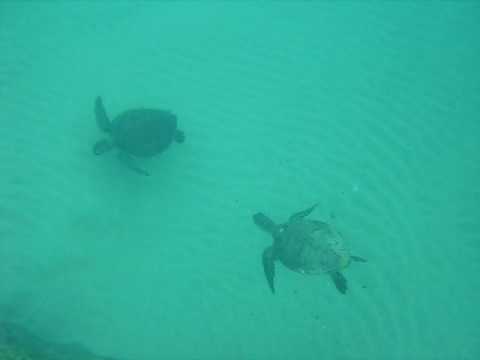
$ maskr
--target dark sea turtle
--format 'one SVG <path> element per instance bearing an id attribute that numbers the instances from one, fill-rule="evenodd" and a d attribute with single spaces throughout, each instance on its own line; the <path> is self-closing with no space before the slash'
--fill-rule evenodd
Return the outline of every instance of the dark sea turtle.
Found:
<path id="1" fill-rule="evenodd" d="M 180 143 L 184 142 L 185 136 L 183 132 L 177 129 L 177 117 L 169 111 L 153 109 L 133 109 L 125 111 L 110 121 L 105 110 L 101 97 L 97 97 L 95 103 L 95 115 L 97 124 L 100 129 L 110 136 L 95 143 L 93 149 L 94 155 L 100 155 L 114 148 L 119 149 L 119 157 L 130 168 L 138 173 L 145 175 L 150 174 L 136 165 L 135 157 L 150 157 L 165 151 L 173 141 Z"/>
<path id="2" fill-rule="evenodd" d="M 119 360 L 118 358 L 106 357 L 94 353 L 87 347 L 80 343 L 64 343 L 54 342 L 50 339 L 41 337 L 43 334 L 37 334 L 19 324 L 11 322 L 4 322 L 2 318 L 0 321 L 0 359 L 3 360 L 100 360 Z"/>
<path id="3" fill-rule="evenodd" d="M 344 246 L 342 236 L 331 226 L 325 222 L 305 218 L 317 207 L 316 205 L 292 215 L 286 223 L 277 225 L 263 213 L 258 213 L 253 216 L 254 222 L 262 229 L 270 233 L 274 240 L 273 245 L 265 249 L 263 253 L 263 264 L 265 275 L 271 290 L 274 294 L 275 261 L 278 260 L 290 270 L 309 275 L 325 273 L 329 274 L 339 292 L 345 295 L 347 288 L 347 281 L 341 272 L 345 268 L 353 261 L 365 262 L 366 260 L 357 256 L 352 256 Z"/>

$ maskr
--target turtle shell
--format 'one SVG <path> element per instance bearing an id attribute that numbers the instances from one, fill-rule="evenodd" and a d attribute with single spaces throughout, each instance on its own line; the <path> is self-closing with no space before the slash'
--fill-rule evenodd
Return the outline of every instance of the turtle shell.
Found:
<path id="1" fill-rule="evenodd" d="M 341 235 L 332 227 L 328 223 L 312 220 L 300 219 L 286 224 L 281 231 L 274 244 L 275 254 L 282 263 L 291 270 L 306 274 L 310 274 L 329 273 L 338 271 L 348 266 L 350 259 L 350 255 L 348 251 L 345 247 Z"/>
<path id="2" fill-rule="evenodd" d="M 130 154 L 141 157 L 149 157 L 166 150 L 173 140 L 177 132 L 177 119 L 175 115 L 168 111 L 149 109 L 132 109 L 122 113 L 113 120 L 111 130 L 114 142 L 117 147 Z"/>

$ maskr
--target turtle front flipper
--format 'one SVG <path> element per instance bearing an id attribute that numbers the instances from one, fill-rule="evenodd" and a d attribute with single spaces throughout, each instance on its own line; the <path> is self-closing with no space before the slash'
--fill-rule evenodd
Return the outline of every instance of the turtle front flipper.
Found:
<path id="1" fill-rule="evenodd" d="M 268 232 L 273 235 L 277 230 L 277 225 L 267 216 L 263 213 L 260 212 L 253 215 L 253 222 L 263 230 Z"/>
<path id="2" fill-rule="evenodd" d="M 337 289 L 340 293 L 345 294 L 347 290 L 347 281 L 345 277 L 341 273 L 337 271 L 338 272 L 334 272 L 330 273 L 330 275 Z"/>
<path id="3" fill-rule="evenodd" d="M 109 133 L 111 132 L 111 123 L 106 113 L 102 100 L 100 96 L 98 96 L 95 101 L 95 114 L 97 125 L 101 130 L 106 132 Z"/>
<path id="4" fill-rule="evenodd" d="M 134 158 L 129 154 L 122 151 L 121 150 L 118 154 L 118 156 L 119 160 L 132 170 L 137 173 L 146 176 L 150 176 L 150 173 L 143 169 L 138 166 Z"/>
<path id="5" fill-rule="evenodd" d="M 367 260 L 361 257 L 352 255 L 350 257 L 352 261 L 361 262 L 367 262 Z"/>
<path id="6" fill-rule="evenodd" d="M 264 250 L 262 257 L 264 272 L 267 279 L 267 281 L 272 292 L 273 293 L 275 293 L 274 281 L 275 273 L 275 260 L 274 256 L 273 247 L 271 246 Z"/>
<path id="7" fill-rule="evenodd" d="M 318 204 L 315 204 L 309 208 L 296 213 L 290 216 L 290 221 L 293 221 L 301 219 L 307 216 L 315 209 Z"/>

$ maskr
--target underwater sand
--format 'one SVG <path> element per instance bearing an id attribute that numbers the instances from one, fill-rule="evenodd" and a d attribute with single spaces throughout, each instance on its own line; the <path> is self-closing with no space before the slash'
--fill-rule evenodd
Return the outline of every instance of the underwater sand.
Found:
<path id="1" fill-rule="evenodd" d="M 473 2 L 401 3 L 185 3 L 1 2 L 0 7 L 0 277 L 0 319 L 19 322 L 51 340 L 83 343 L 96 352 L 127 359 L 304 359 L 480 359 L 480 186 L 480 73 L 480 4 Z M 347 295 L 339 294 L 327 276 L 305 277 L 277 265 L 276 295 L 270 294 L 261 265 L 261 253 L 272 239 L 253 225 L 251 214 L 261 210 L 278 222 L 318 201 L 313 218 L 330 221 L 339 229 L 352 253 L 369 259 L 367 264 L 352 264 L 344 273 L 350 282 Z M 176 112 L 187 142 L 173 145 L 161 156 L 140 162 L 153 176 L 139 177 L 116 160 L 114 153 L 95 158 L 91 146 L 102 136 L 93 119 L 93 100 L 100 94 L 111 117 L 130 107 L 158 107 Z"/>

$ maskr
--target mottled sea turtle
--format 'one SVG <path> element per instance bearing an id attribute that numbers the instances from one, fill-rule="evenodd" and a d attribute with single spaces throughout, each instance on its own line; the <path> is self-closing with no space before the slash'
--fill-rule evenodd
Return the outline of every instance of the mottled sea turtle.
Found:
<path id="1" fill-rule="evenodd" d="M 125 111 L 117 116 L 113 121 L 110 121 L 105 110 L 101 97 L 97 97 L 95 103 L 95 115 L 97 124 L 99 128 L 110 136 L 95 143 L 93 149 L 94 155 L 100 155 L 114 148 L 119 149 L 119 157 L 130 168 L 138 173 L 145 175 L 149 175 L 149 173 L 139 167 L 135 161 L 135 157 L 150 157 L 160 153 L 167 149 L 173 140 L 180 143 L 184 142 L 185 138 L 184 133 L 177 129 L 177 117 L 169 111 L 153 109 L 133 109 Z"/>
<path id="2" fill-rule="evenodd" d="M 67 360 L 120 360 L 117 358 L 102 356 L 94 353 L 88 348 L 82 344 L 74 342 L 66 343 L 54 342 L 47 337 L 43 338 L 41 334 L 34 333 L 29 329 L 15 322 L 4 322 L 2 318 L 0 321 L 0 359 L 3 360 Z"/>
<path id="3" fill-rule="evenodd" d="M 274 240 L 273 245 L 265 249 L 263 253 L 263 264 L 265 275 L 271 290 L 274 294 L 275 261 L 278 260 L 291 270 L 304 274 L 313 275 L 323 273 L 329 274 L 339 292 L 345 295 L 347 288 L 347 281 L 341 272 L 352 261 L 367 261 L 357 256 L 352 256 L 344 246 L 342 236 L 332 226 L 325 222 L 305 218 L 317 207 L 315 205 L 292 215 L 286 223 L 277 225 L 263 213 L 258 213 L 253 216 L 254 222 L 262 229 L 270 233 Z"/>

